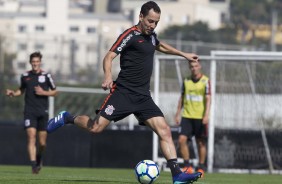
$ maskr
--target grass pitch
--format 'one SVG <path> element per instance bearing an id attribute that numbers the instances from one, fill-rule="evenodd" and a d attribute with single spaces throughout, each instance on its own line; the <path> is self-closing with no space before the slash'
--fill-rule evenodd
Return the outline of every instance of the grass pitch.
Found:
<path id="1" fill-rule="evenodd" d="M 84 168 L 75 168 L 53 167 L 45 167 L 41 170 L 40 174 L 36 175 L 31 174 L 31 168 L 28 166 L 12 166 L 0 165 L 0 184 L 62 184 L 66 183 L 71 184 L 88 184 L 92 183 L 99 184 L 134 184 L 138 183 L 135 178 L 133 169 L 106 169 Z M 219 174 L 205 174 L 205 178 L 197 180 L 199 181 L 194 184 L 282 184 L 282 176 L 278 175 L 266 175 L 244 174 Z M 154 184 L 168 184 L 172 183 L 171 176 L 169 172 L 161 172 L 160 176 Z"/>

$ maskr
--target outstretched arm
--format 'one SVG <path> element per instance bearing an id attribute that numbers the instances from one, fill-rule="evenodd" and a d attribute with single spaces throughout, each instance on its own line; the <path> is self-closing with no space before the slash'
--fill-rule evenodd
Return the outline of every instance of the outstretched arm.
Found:
<path id="1" fill-rule="evenodd" d="M 112 67 L 112 63 L 113 59 L 118 55 L 115 52 L 109 51 L 106 55 L 103 60 L 104 79 L 102 83 L 102 87 L 104 90 L 111 89 L 113 84 L 112 73 L 111 71 Z"/>
<path id="2" fill-rule="evenodd" d="M 192 53 L 187 53 L 180 51 L 177 49 L 163 42 L 160 42 L 158 46 L 156 47 L 156 51 L 157 50 L 163 53 L 168 54 L 181 56 L 185 58 L 189 61 L 196 62 L 198 61 L 198 56 L 196 54 Z"/>

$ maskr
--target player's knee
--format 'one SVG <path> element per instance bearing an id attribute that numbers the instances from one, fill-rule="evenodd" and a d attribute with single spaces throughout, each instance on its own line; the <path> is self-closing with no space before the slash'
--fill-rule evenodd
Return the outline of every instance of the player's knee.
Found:
<path id="1" fill-rule="evenodd" d="M 178 139 L 178 142 L 181 146 L 184 142 L 184 140 L 182 139 Z"/>
<path id="2" fill-rule="evenodd" d="M 199 146 L 206 146 L 206 141 L 202 139 L 199 139 L 197 142 Z"/>
<path id="3" fill-rule="evenodd" d="M 186 137 L 180 136 L 178 139 L 178 143 L 181 144 L 186 144 L 187 142 L 187 138 Z"/>
<path id="4" fill-rule="evenodd" d="M 168 139 L 172 138 L 171 130 L 169 126 L 167 125 L 166 125 L 162 127 L 162 131 L 160 132 L 163 132 L 159 135 L 164 139 Z"/>
<path id="5" fill-rule="evenodd" d="M 98 122 L 94 120 L 93 119 L 91 124 L 93 125 L 90 127 L 90 132 L 94 134 L 96 134 L 100 133 L 104 130 L 103 126 L 98 123 Z"/>
<path id="6" fill-rule="evenodd" d="M 36 136 L 35 135 L 33 136 L 28 136 L 27 141 L 30 143 L 35 143 L 36 141 Z"/>
<path id="7" fill-rule="evenodd" d="M 104 130 L 98 127 L 92 127 L 94 128 L 90 129 L 90 132 L 94 134 L 97 134 L 102 132 Z"/>
<path id="8" fill-rule="evenodd" d="M 42 149 L 45 149 L 46 147 L 46 143 L 39 143 L 39 147 Z"/>

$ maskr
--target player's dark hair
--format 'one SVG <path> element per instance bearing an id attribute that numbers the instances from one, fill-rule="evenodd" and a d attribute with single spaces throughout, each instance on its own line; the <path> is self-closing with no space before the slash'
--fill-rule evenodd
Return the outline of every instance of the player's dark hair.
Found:
<path id="1" fill-rule="evenodd" d="M 41 59 L 39 60 L 41 60 L 43 56 L 42 55 L 38 50 L 37 52 L 35 52 L 31 54 L 30 53 L 30 58 L 29 62 L 31 62 L 34 57 L 37 57 Z"/>
<path id="2" fill-rule="evenodd" d="M 161 13 L 160 6 L 159 8 L 158 4 L 153 1 L 150 1 L 146 2 L 146 3 L 142 5 L 141 9 L 140 14 L 142 14 L 144 17 L 148 15 L 149 11 L 152 9 L 155 11 L 153 12 L 160 13 Z"/>

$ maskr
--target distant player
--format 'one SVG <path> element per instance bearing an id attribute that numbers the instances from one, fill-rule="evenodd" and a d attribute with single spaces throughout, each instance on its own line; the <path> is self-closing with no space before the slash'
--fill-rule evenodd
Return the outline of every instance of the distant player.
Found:
<path id="1" fill-rule="evenodd" d="M 197 62 L 197 55 L 190 53 L 184 53 L 158 40 L 156 33 L 154 31 L 160 19 L 161 10 L 155 2 L 150 1 L 142 5 L 139 17 L 139 23 L 123 32 L 118 38 L 106 55 L 103 61 L 104 77 L 102 84 L 103 89 L 110 89 L 110 93 L 101 107 L 98 114 L 95 119 L 91 119 L 87 116 L 83 115 L 77 116 L 73 116 L 64 111 L 54 118 L 50 119 L 48 125 L 48 131 L 53 132 L 58 128 L 66 124 L 74 124 L 87 130 L 93 133 L 100 133 L 109 125 L 111 121 L 118 121 L 133 113 L 136 116 L 140 124 L 150 127 L 159 137 L 161 149 L 171 170 L 173 178 L 173 183 L 191 183 L 197 180 L 201 175 L 201 173 L 189 174 L 182 172 L 177 162 L 177 157 L 175 147 L 172 138 L 170 128 L 166 122 L 163 114 L 153 100 L 150 94 L 150 80 L 153 68 L 153 59 L 155 50 L 168 54 L 181 56 L 192 62 Z M 113 82 L 111 70 L 113 59 L 120 54 L 120 64 L 121 70 L 115 83 Z"/>
<path id="2" fill-rule="evenodd" d="M 182 92 L 178 104 L 177 111 L 175 117 L 176 124 L 180 124 L 180 131 L 178 140 L 180 148 L 180 152 L 184 160 L 185 168 L 184 166 L 184 171 L 188 173 L 193 173 L 194 170 L 189 160 L 189 148 L 187 145 L 187 139 L 191 140 L 192 136 L 195 136 L 198 147 L 199 157 L 199 164 L 196 171 L 204 174 L 205 168 L 206 151 L 207 133 L 207 129 L 209 118 L 210 106 L 211 102 L 210 83 L 209 78 L 201 73 L 201 66 L 200 62 L 190 62 L 189 67 L 191 71 L 191 76 L 184 79 L 183 83 Z M 180 115 L 182 109 L 182 118 L 180 122 Z"/>
<path id="3" fill-rule="evenodd" d="M 7 89 L 6 91 L 6 95 L 12 97 L 19 96 L 25 93 L 24 119 L 24 127 L 27 133 L 27 148 L 32 168 L 32 173 L 36 174 L 40 171 L 42 164 L 42 159 L 46 146 L 47 132 L 46 132 L 48 117 L 48 96 L 55 96 L 57 92 L 56 87 L 52 78 L 50 74 L 41 70 L 41 62 L 42 56 L 40 52 L 35 52 L 30 55 L 30 62 L 32 70 L 22 74 L 19 89 L 15 90 Z M 38 137 L 39 149 L 36 148 L 36 139 L 37 135 Z"/>

